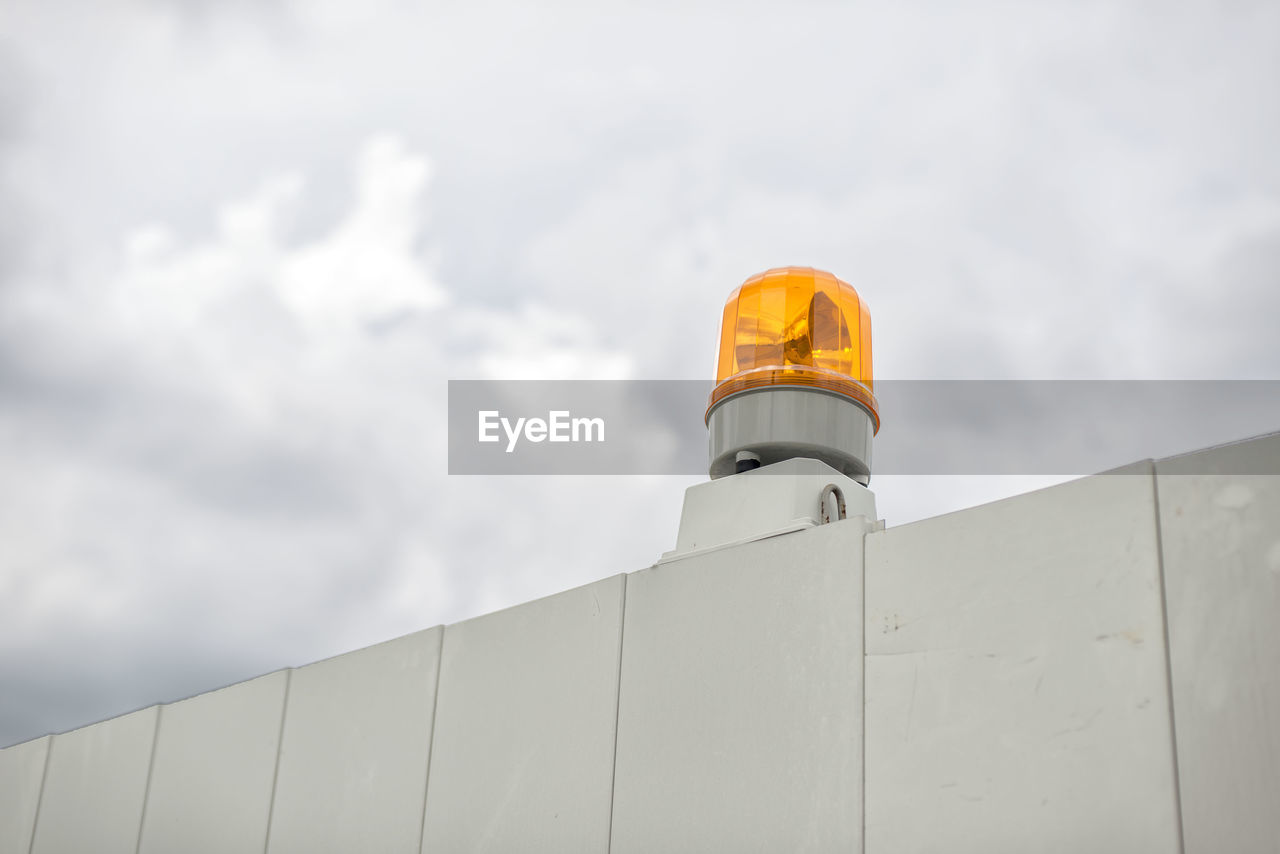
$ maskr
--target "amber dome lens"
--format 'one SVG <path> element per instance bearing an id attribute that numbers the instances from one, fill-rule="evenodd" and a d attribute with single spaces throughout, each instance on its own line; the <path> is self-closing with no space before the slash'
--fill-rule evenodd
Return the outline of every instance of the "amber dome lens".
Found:
<path id="1" fill-rule="evenodd" d="M 707 415 L 724 399 L 742 392 L 776 386 L 790 386 L 824 390 L 853 399 L 871 414 L 876 432 L 879 428 L 878 406 L 873 391 L 870 318 L 868 308 L 852 286 L 829 273 L 805 267 L 783 267 L 769 270 L 746 279 L 727 299 L 722 321 L 715 388 L 710 398 Z"/>

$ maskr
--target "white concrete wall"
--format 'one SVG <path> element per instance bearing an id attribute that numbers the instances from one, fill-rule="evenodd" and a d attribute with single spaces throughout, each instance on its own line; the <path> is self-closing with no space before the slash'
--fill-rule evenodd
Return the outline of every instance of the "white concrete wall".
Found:
<path id="1" fill-rule="evenodd" d="M 624 630 L 612 840 L 612 853 L 728 851 L 845 852 L 858 850 L 861 833 L 862 625 L 861 610 L 863 519 L 853 519 L 674 561 L 629 576 Z"/>
<path id="2" fill-rule="evenodd" d="M 152 707 L 55 736 L 51 741 L 31 848 L 32 854 L 60 854 L 64 852 L 93 852 L 97 854 L 135 854 L 145 802 L 159 708 Z"/>
<path id="3" fill-rule="evenodd" d="M 1178 852 L 1178 813 L 1163 624 L 1153 479 L 1149 465 L 1144 473 L 1095 477 L 874 534 L 867 539 L 866 599 L 867 607 L 866 851 L 870 852 L 926 852 L 948 839 L 947 851 Z"/>
<path id="4" fill-rule="evenodd" d="M 46 736 L 0 750 L 0 854 L 29 854 L 51 736 Z"/>
<path id="5" fill-rule="evenodd" d="M 442 630 L 437 627 L 293 670 L 289 685 L 266 851 L 270 854 L 327 852 L 417 852 L 420 844 Z"/>
<path id="6" fill-rule="evenodd" d="M 203 854 L 260 854 L 264 850 L 270 814 L 285 696 L 290 673 L 282 671 L 160 707 L 159 725 L 141 836 L 139 854 Z"/>
<path id="7" fill-rule="evenodd" d="M 1179 775 L 1187 852 L 1237 852 L 1243 854 L 1280 851 L 1280 662 L 1280 477 L 1250 475 L 1251 470 L 1275 471 L 1280 455 L 1279 435 L 1263 440 L 1224 447 L 1157 463 L 1157 475 Z"/>
<path id="8" fill-rule="evenodd" d="M 1280 458 L 1280 436 L 1072 483 L 871 535 L 857 519 L 700 554 L 513 608 L 0 751 L 0 853 L 214 851 L 583 851 L 994 851 L 1275 852 L 1280 800 L 1280 478 L 1247 475 L 1252 461 Z"/>
<path id="9" fill-rule="evenodd" d="M 445 633 L 422 850 L 426 852 L 489 851 L 547 852 L 553 854 L 608 851 L 625 575 L 617 576 L 552 597 L 447 627 Z"/>

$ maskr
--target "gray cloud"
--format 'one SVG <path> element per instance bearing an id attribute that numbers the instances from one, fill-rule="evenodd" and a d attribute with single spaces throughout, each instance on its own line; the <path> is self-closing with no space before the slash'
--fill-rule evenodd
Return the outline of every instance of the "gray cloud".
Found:
<path id="1" fill-rule="evenodd" d="M 723 297 L 748 273 L 790 262 L 827 267 L 856 285 L 872 305 L 881 378 L 1274 378 L 1280 199 L 1279 12 L 1267 3 L 1140 5 L 801 7 L 438 8 L 382 3 L 17 3 L 0 25 L 0 471 L 0 684 L 0 745 L 644 566 L 672 544 L 685 477 L 616 481 L 604 502 L 593 478 L 506 479 L 446 477 L 445 381 L 504 375 L 707 379 Z M 1045 483 L 1047 479 L 919 480 L 877 479 L 882 514 L 899 522 Z"/>

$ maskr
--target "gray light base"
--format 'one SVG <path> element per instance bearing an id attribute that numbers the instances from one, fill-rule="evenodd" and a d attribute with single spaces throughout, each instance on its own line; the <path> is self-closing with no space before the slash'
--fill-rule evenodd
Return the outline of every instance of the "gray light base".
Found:
<path id="1" fill-rule="evenodd" d="M 874 493 L 817 459 L 796 458 L 731 476 L 690 486 L 686 491 L 675 550 L 663 554 L 660 564 L 732 545 L 775 536 L 824 524 L 824 490 L 829 486 L 837 487 L 844 502 L 846 520 L 861 517 L 868 530 L 875 527 L 876 511 Z M 826 497 L 828 514 L 837 509 L 833 498 Z M 836 516 L 830 515 L 831 522 L 839 521 Z"/>
<path id="2" fill-rule="evenodd" d="M 742 451 L 758 455 L 761 465 L 766 466 L 792 458 L 818 459 L 865 486 L 870 480 L 874 423 L 866 409 L 848 397 L 816 389 L 776 386 L 742 392 L 727 398 L 713 407 L 708 418 L 710 477 L 714 479 L 734 474 L 737 454 Z"/>

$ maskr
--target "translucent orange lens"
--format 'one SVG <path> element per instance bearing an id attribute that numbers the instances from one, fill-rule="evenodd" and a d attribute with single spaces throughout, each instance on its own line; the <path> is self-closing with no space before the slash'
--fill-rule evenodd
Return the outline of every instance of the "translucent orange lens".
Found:
<path id="1" fill-rule="evenodd" d="M 715 390 L 712 394 L 708 411 L 724 398 L 741 391 L 768 386 L 796 386 L 820 388 L 853 398 L 869 410 L 879 431 L 878 407 L 873 392 L 870 317 L 866 306 L 853 287 L 829 273 L 802 267 L 775 268 L 750 278 L 729 295 L 723 314 Z"/>

